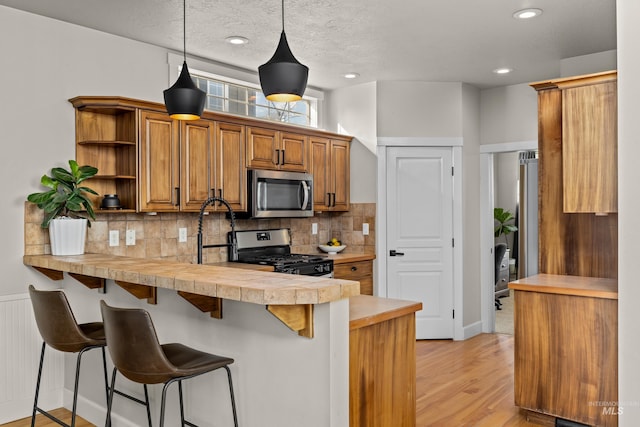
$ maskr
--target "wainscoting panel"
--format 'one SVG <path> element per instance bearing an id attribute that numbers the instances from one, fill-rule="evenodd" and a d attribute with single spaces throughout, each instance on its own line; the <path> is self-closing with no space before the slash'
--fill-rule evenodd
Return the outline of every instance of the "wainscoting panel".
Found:
<path id="1" fill-rule="evenodd" d="M 38 365 L 42 342 L 35 321 L 30 300 L 28 294 L 0 296 L 0 424 L 29 416 L 32 408 L 38 369 Z M 40 393 L 39 406 L 48 409 L 62 406 L 62 393 L 64 378 L 63 354 L 48 347 L 44 363 L 44 369 Z"/>

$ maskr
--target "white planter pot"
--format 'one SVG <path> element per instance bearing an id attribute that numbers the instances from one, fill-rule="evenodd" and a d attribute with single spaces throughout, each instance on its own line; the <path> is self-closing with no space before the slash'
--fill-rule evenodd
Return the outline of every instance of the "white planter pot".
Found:
<path id="1" fill-rule="evenodd" d="M 52 255 L 79 255 L 84 254 L 88 220 L 86 219 L 62 218 L 56 218 L 51 221 L 49 225 L 49 232 Z"/>

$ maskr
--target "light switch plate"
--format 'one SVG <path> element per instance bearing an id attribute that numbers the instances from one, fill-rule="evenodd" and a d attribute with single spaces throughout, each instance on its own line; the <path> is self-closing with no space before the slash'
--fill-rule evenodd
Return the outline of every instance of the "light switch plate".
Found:
<path id="1" fill-rule="evenodd" d="M 182 243 L 187 242 L 187 228 L 179 228 L 178 232 L 179 230 L 178 242 Z"/>
<path id="2" fill-rule="evenodd" d="M 367 223 L 363 223 L 362 228 L 363 235 L 369 235 L 369 224 Z"/>
<path id="3" fill-rule="evenodd" d="M 119 244 L 119 231 L 117 230 L 110 230 L 109 233 L 109 246 L 118 246 Z"/>
<path id="4" fill-rule="evenodd" d="M 318 223 L 312 223 L 312 235 L 317 235 L 318 233 Z"/>
<path id="5" fill-rule="evenodd" d="M 135 230 L 131 229 L 132 230 L 126 230 L 126 245 L 128 246 L 135 245 L 136 241 Z"/>

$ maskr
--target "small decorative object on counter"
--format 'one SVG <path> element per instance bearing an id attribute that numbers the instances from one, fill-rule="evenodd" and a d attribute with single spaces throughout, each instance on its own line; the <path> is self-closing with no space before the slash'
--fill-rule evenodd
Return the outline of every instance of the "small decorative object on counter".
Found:
<path id="1" fill-rule="evenodd" d="M 97 174 L 98 169 L 92 166 L 79 166 L 75 160 L 69 160 L 70 171 L 59 167 L 51 168 L 51 176 L 43 175 L 41 179 L 41 184 L 49 189 L 43 192 L 30 194 L 27 198 L 28 201 L 34 203 L 45 212 L 41 228 L 49 228 L 52 255 L 76 255 L 83 254 L 87 228 L 90 224 L 89 219 L 96 219 L 91 201 L 87 198 L 87 194 L 99 195 L 93 190 L 79 184 Z"/>
<path id="2" fill-rule="evenodd" d="M 101 203 L 101 209 L 121 209 L 122 207 L 120 203 L 120 201 L 117 195 L 118 194 L 106 194 L 103 199 Z"/>

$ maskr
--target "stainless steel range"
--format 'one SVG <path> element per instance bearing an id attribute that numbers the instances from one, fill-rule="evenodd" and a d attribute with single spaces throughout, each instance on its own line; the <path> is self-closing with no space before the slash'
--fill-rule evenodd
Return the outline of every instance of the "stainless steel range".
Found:
<path id="1" fill-rule="evenodd" d="M 273 265 L 276 272 L 324 277 L 333 277 L 333 261 L 324 255 L 311 255 L 291 253 L 291 240 L 290 229 L 250 230 L 236 231 L 229 235 L 231 241 L 235 240 L 237 244 L 237 262 L 266 265 Z"/>

